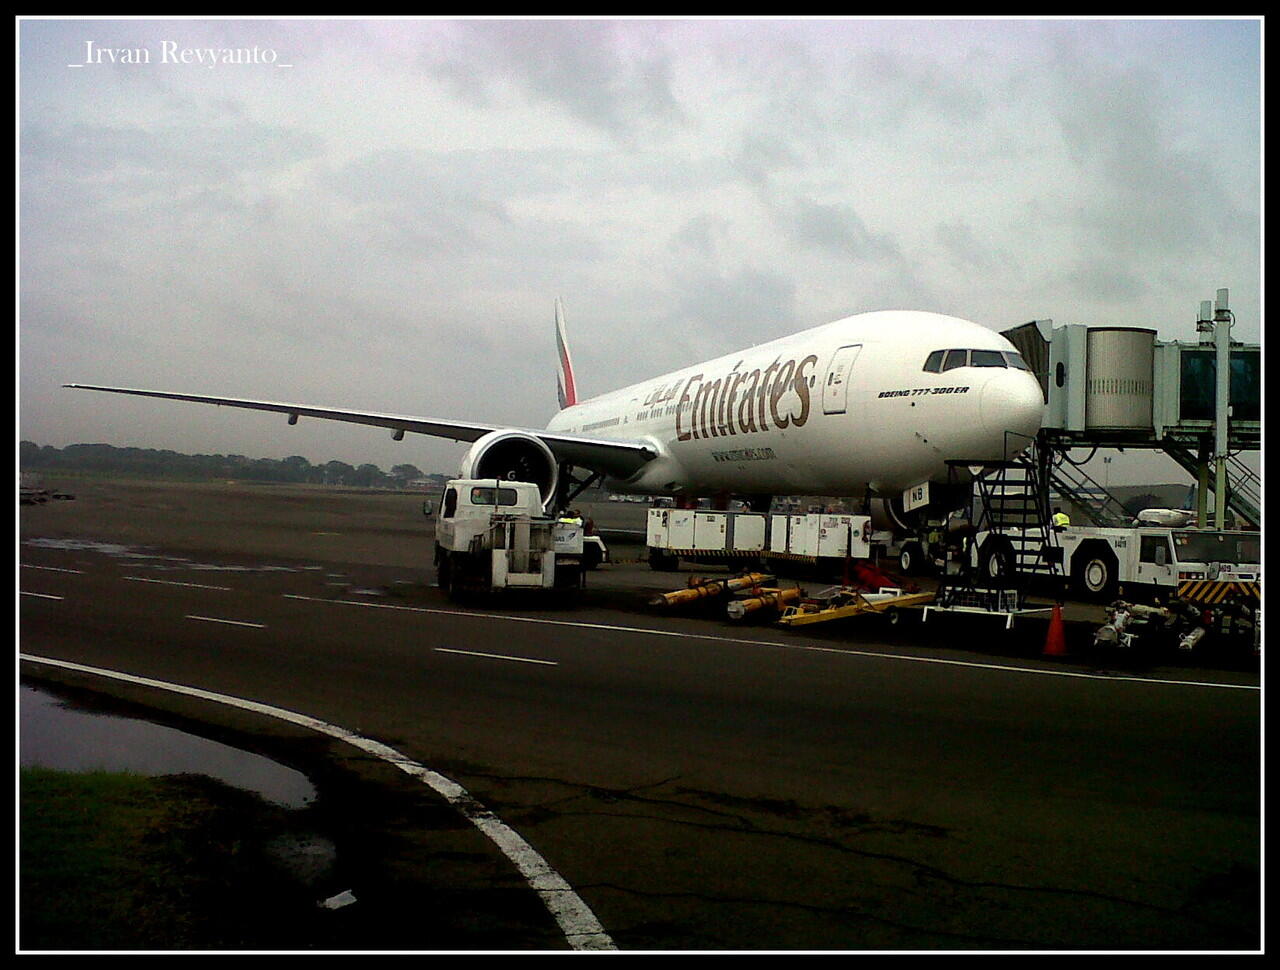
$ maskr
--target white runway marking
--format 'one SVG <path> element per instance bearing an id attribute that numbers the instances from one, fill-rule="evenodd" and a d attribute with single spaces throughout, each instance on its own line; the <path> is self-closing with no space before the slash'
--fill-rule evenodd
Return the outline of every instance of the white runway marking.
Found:
<path id="1" fill-rule="evenodd" d="M 612 950 L 616 948 L 594 914 L 565 881 L 527 842 L 472 797 L 462 786 L 414 761 L 388 746 L 363 737 L 343 728 L 302 714 L 228 695 L 50 658 L 19 653 L 20 660 L 52 666 L 183 694 L 269 716 L 311 729 L 349 744 L 386 762 L 428 785 L 493 842 L 514 865 L 541 899 L 563 932 L 569 945 L 576 950 Z"/>
<path id="2" fill-rule="evenodd" d="M 131 576 L 127 576 L 122 578 L 129 581 L 184 587 L 205 589 L 221 591 L 232 591 L 230 587 L 182 582 L 161 580 Z"/>
<path id="3" fill-rule="evenodd" d="M 24 563 L 20 565 L 24 568 L 29 568 L 50 571 L 54 571 L 73 574 L 83 574 L 83 571 L 75 569 L 54 567 Z"/>
<path id="4" fill-rule="evenodd" d="M 53 600 L 62 600 L 64 597 L 55 595 L 24 591 L 20 591 L 22 595 L 48 599 Z"/>
<path id="5" fill-rule="evenodd" d="M 434 648 L 436 652 L 455 654 L 526 663 L 550 665 L 555 666 L 558 662 L 521 657 L 502 655 L 473 651 L 445 648 Z"/>
<path id="6" fill-rule="evenodd" d="M 313 597 L 294 594 L 284 594 L 285 598 L 307 601 L 421 613 L 612 631 L 657 636 L 746 644 L 754 646 L 853 656 L 1019 673 L 1113 682 L 1121 681 L 1167 686 L 1232 689 L 1261 691 L 1260 685 L 1254 685 L 1174 680 L 1025 667 L 875 652 L 844 648 L 826 647 L 800 643 L 788 643 L 606 624 L 417 607 Z"/>
<path id="7" fill-rule="evenodd" d="M 226 624 L 259 629 L 264 629 L 266 625 L 264 624 L 240 621 L 197 615 L 185 615 L 185 618 L 202 621 Z"/>

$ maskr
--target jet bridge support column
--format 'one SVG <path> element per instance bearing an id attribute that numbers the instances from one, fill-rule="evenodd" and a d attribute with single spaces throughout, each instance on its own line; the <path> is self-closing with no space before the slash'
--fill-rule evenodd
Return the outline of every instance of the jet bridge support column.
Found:
<path id="1" fill-rule="evenodd" d="M 1230 336 L 1231 316 L 1228 306 L 1228 289 L 1218 289 L 1214 316 L 1216 359 L 1216 390 L 1214 456 L 1215 472 L 1215 528 L 1224 530 L 1227 494 L 1226 468 L 1228 457 L 1228 438 L 1230 371 Z"/>
<path id="2" fill-rule="evenodd" d="M 1197 458 L 1198 466 L 1197 509 L 1197 528 L 1204 528 L 1208 527 L 1208 497 L 1210 490 L 1210 477 L 1211 461 L 1210 450 L 1207 439 L 1203 439 L 1198 450 Z"/>

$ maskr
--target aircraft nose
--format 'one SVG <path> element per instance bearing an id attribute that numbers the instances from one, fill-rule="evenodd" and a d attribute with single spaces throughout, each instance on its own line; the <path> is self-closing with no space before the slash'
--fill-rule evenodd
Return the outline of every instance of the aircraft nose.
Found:
<path id="1" fill-rule="evenodd" d="M 992 434 L 1005 435 L 1011 450 L 1020 451 L 1039 430 L 1043 419 L 1044 405 L 1043 395 L 1038 381 L 1028 371 L 1010 370 L 992 378 L 981 391 L 980 414 L 985 429 Z"/>

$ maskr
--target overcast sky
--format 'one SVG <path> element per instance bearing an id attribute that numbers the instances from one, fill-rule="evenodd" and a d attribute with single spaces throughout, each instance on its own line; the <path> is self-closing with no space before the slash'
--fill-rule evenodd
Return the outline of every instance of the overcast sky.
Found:
<path id="1" fill-rule="evenodd" d="M 277 458 L 293 455 L 454 473 L 463 445 L 329 423 L 60 389 L 62 382 L 102 383 L 539 426 L 556 410 L 553 303 L 563 297 L 580 393 L 586 396 L 860 311 L 906 307 L 955 314 L 1000 330 L 1032 320 L 1157 328 L 1161 339 L 1193 340 L 1198 304 L 1228 286 L 1241 340 L 1261 338 L 1261 32 L 1258 20 L 598 20 L 27 20 L 19 22 L 19 437 L 54 446 L 88 442 Z M 1175 465 L 1115 461 L 1110 481 L 1181 480 Z M 246 64 L 199 63 L 224 48 L 242 49 Z"/>

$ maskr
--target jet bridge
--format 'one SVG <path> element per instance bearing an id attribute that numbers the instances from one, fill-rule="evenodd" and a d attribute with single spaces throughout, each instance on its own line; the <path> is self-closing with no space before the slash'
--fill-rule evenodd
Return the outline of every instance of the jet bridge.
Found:
<path id="1" fill-rule="evenodd" d="M 1241 452 L 1261 449 L 1261 347 L 1229 340 L 1234 314 L 1230 313 L 1227 289 L 1219 289 L 1216 300 L 1201 302 L 1196 342 L 1159 342 L 1153 329 L 1126 327 L 1053 326 L 1052 320 L 1035 321 L 1003 332 L 1018 348 L 1040 382 L 1046 401 L 1045 419 L 1037 443 L 1046 471 L 1041 487 L 1052 486 L 1097 525 L 1128 524 L 1123 507 L 1067 455 L 1072 448 L 1126 448 L 1162 450 L 1192 474 L 1199 484 L 1199 525 L 1224 528 L 1226 509 L 1255 525 L 1261 526 L 1260 479 L 1238 457 Z M 1214 495 L 1213 522 L 1206 496 Z"/>

